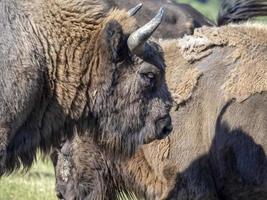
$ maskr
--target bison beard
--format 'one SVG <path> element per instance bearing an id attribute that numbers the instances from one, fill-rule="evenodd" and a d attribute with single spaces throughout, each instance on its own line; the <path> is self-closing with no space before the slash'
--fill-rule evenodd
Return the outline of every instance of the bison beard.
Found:
<path id="1" fill-rule="evenodd" d="M 138 145 L 166 136 L 171 131 L 171 125 L 169 113 L 171 98 L 166 86 L 164 75 L 165 66 L 161 50 L 157 44 L 146 41 L 160 24 L 163 14 L 161 10 L 146 26 L 137 29 L 135 20 L 125 11 L 113 10 L 107 12 L 107 6 L 101 0 L 91 1 L 73 0 L 68 2 L 60 0 L 55 1 L 45 0 L 28 2 L 13 0 L 9 1 L 5 0 L 0 2 L 0 29 L 2 33 L 0 37 L 0 71 L 0 174 L 7 173 L 19 168 L 22 163 L 24 167 L 30 167 L 34 159 L 38 148 L 45 153 L 49 152 L 52 146 L 58 146 L 62 138 L 71 137 L 76 130 L 81 134 L 88 132 L 99 143 L 104 146 L 112 152 L 121 152 L 126 155 L 131 154 Z M 139 36 L 130 40 L 132 35 Z"/>

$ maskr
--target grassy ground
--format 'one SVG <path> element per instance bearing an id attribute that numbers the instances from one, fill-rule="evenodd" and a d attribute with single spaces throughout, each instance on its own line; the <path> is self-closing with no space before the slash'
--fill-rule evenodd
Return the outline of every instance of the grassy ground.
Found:
<path id="1" fill-rule="evenodd" d="M 13 174 L 9 176 L 0 178 L 0 200 L 56 200 L 55 195 L 54 189 L 55 185 L 53 168 L 51 163 L 47 161 L 45 162 L 39 160 L 31 169 L 28 173 L 18 172 Z"/>

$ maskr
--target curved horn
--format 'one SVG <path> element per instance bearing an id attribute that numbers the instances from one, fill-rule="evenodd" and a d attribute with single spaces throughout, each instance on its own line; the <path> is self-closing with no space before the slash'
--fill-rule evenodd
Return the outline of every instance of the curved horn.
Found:
<path id="1" fill-rule="evenodd" d="M 159 12 L 157 14 L 153 19 L 143 26 L 141 27 L 130 35 L 127 41 L 128 47 L 132 52 L 134 51 L 143 45 L 153 33 L 157 28 L 160 24 L 162 20 L 164 12 L 163 8 L 160 8 Z"/>
<path id="2" fill-rule="evenodd" d="M 128 12 L 129 16 L 133 16 L 134 15 L 139 11 L 143 4 L 141 3 L 139 3 L 139 4 L 135 6 L 135 7 L 130 9 Z"/>

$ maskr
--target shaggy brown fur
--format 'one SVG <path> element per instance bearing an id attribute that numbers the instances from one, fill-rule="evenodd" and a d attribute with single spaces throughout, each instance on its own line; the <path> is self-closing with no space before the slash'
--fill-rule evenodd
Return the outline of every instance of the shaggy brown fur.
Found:
<path id="1" fill-rule="evenodd" d="M 160 41 L 161 45 L 165 52 L 165 57 L 166 65 L 168 66 L 168 70 L 166 71 L 167 81 L 168 86 L 174 100 L 177 105 L 181 104 L 190 98 L 193 90 L 197 83 L 198 78 L 201 74 L 199 70 L 194 66 L 189 64 L 187 59 L 183 52 L 184 50 L 181 44 L 184 39 L 173 39 Z M 177 63 L 179 63 L 179 67 L 177 67 Z M 180 75 L 183 74 L 183 76 Z"/>
<path id="2" fill-rule="evenodd" d="M 66 142 L 61 150 L 56 150 L 53 154 L 52 161 L 58 161 L 54 163 L 56 172 L 56 190 L 60 199 L 100 199 L 114 199 L 121 195 L 126 195 L 128 198 L 133 199 L 137 196 L 152 199 L 169 194 L 161 194 L 165 191 L 175 186 L 175 181 L 171 178 L 176 175 L 173 173 L 175 166 L 171 169 L 168 163 L 168 154 L 169 148 L 167 144 L 169 143 L 168 139 L 160 141 L 154 142 L 152 144 L 157 150 L 153 152 L 138 150 L 130 160 L 118 161 L 115 163 L 108 158 L 93 141 L 85 137 L 76 137 L 71 144 Z M 146 157 L 150 158 L 155 156 L 160 160 L 155 160 L 156 168 L 152 170 L 151 166 L 146 161 Z M 68 151 L 65 150 L 67 146 Z M 161 170 L 166 167 L 164 171 Z"/>
<path id="3" fill-rule="evenodd" d="M 262 92 L 267 90 L 267 71 L 266 67 L 264 67 L 267 60 L 265 56 L 265 46 L 260 46 L 259 43 L 263 44 L 267 44 L 267 38 L 264 36 L 267 32 L 267 28 L 263 25 L 249 24 L 245 24 L 241 26 L 225 27 L 219 30 L 210 30 L 198 32 L 195 34 L 204 35 L 212 41 L 212 43 L 222 43 L 227 44 L 232 47 L 238 47 L 229 57 L 234 60 L 240 60 L 237 65 L 233 70 L 229 72 L 227 80 L 222 87 L 225 92 L 225 97 L 228 99 L 234 98 L 238 101 L 243 101 L 253 94 Z M 219 33 L 223 33 L 224 39 L 217 35 L 223 35 Z M 255 39 L 251 39 L 255 37 Z"/>
<path id="4" fill-rule="evenodd" d="M 263 200 L 267 198 L 267 162 L 265 153 L 267 146 L 266 140 L 267 124 L 267 89 L 263 80 L 267 80 L 266 74 L 259 72 L 266 71 L 267 61 L 263 56 L 266 52 L 267 29 L 263 26 L 247 25 L 239 25 L 216 28 L 206 28 L 198 29 L 195 34 L 188 39 L 161 41 L 160 43 L 165 53 L 166 62 L 168 66 L 166 74 L 169 86 L 173 96 L 178 91 L 183 98 L 178 98 L 178 104 L 171 112 L 174 126 L 174 130 L 170 137 L 162 141 L 156 141 L 143 147 L 129 160 L 112 162 L 100 149 L 89 147 L 87 142 L 78 144 L 77 148 L 85 148 L 84 152 L 94 148 L 96 154 L 101 154 L 104 159 L 87 160 L 81 152 L 70 159 L 79 168 L 84 167 L 83 173 L 72 167 L 72 173 L 77 175 L 71 177 L 67 181 L 74 181 L 75 189 L 64 192 L 63 188 L 68 184 L 64 183 L 58 189 L 64 195 L 71 195 L 77 196 L 86 194 L 84 198 L 89 195 L 91 199 L 99 199 L 94 191 L 101 193 L 103 199 L 112 199 L 115 189 L 133 191 L 138 197 L 147 199 L 212 200 L 226 199 L 231 200 Z M 86 187 L 93 179 L 74 179 L 79 175 L 86 174 L 92 176 L 99 173 L 96 187 L 87 187 L 87 192 L 80 193 L 81 189 Z M 246 91 L 245 100 L 242 92 L 226 97 L 229 92 L 226 86 L 230 81 L 237 91 Z M 199 58 L 187 60 L 191 52 L 210 52 Z M 100 171 L 91 167 L 93 163 L 100 163 Z M 248 82 L 240 85 L 240 81 L 249 76 Z M 175 90 L 176 86 L 187 89 L 183 91 Z M 101 190 L 101 186 L 113 191 Z M 262 56 L 260 60 L 250 59 Z M 61 176 L 57 176 L 58 184 Z M 185 77 L 184 73 L 191 74 Z M 76 145 L 75 140 L 71 146 Z M 240 56 L 235 56 L 238 51 Z M 199 42 L 199 38 L 205 39 Z M 73 151 L 79 153 L 79 149 Z M 104 168 L 108 173 L 103 172 Z M 193 71 L 198 73 L 188 73 Z M 179 86 L 181 83 L 184 87 Z"/>
<path id="5" fill-rule="evenodd" d="M 36 150 L 40 147 L 43 152 L 47 153 L 53 145 L 58 145 L 62 137 L 71 137 L 76 128 L 81 135 L 87 130 L 95 140 L 100 143 L 112 153 L 132 154 L 137 146 L 165 136 L 169 133 L 170 125 L 170 118 L 168 114 L 171 102 L 164 78 L 164 61 L 157 44 L 153 42 L 146 42 L 147 49 L 136 55 L 129 51 L 127 44 L 128 37 L 137 27 L 135 19 L 129 16 L 126 11 L 115 10 L 107 11 L 108 6 L 100 0 L 55 0 L 2 0 L 0 4 L 0 89 L 0 174 L 14 170 L 22 164 L 28 168 L 35 158 Z M 149 79 L 147 73 L 151 74 Z"/>

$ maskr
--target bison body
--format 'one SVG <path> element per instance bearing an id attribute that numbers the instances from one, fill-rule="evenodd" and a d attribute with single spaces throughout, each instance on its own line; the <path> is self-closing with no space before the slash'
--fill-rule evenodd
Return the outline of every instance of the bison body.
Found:
<path id="1" fill-rule="evenodd" d="M 92 137 L 113 152 L 132 153 L 138 144 L 149 142 L 157 138 L 161 138 L 170 132 L 171 125 L 169 113 L 171 101 L 164 79 L 164 71 L 165 65 L 159 46 L 155 43 L 146 41 L 160 23 L 162 15 L 162 10 L 157 15 L 145 29 L 137 29 L 135 20 L 125 11 L 114 10 L 108 11 L 108 7 L 103 1 L 84 1 L 80 0 L 68 1 L 32 0 L 34 1 L 4 0 L 0 2 L 0 116 L 0 174 L 14 170 L 22 164 L 26 167 L 30 166 L 35 157 L 36 151 L 39 147 L 44 152 L 49 152 L 51 146 L 59 144 L 61 139 L 72 135 L 77 130 L 82 134 L 89 129 Z M 138 35 L 146 34 L 145 39 L 128 39 Z"/>
<path id="2" fill-rule="evenodd" d="M 187 36 L 181 39 L 165 40 L 159 42 L 163 49 L 167 66 L 166 79 L 173 98 L 176 103 L 171 113 L 174 126 L 173 132 L 167 139 L 142 146 L 131 159 L 118 161 L 115 162 L 103 153 L 100 147 L 93 143 L 91 149 L 86 149 L 88 143 L 82 138 L 72 141 L 71 149 L 68 163 L 72 163 L 72 167 L 69 168 L 71 176 L 66 176 L 64 181 L 60 180 L 62 168 L 57 164 L 57 175 L 58 191 L 60 195 L 64 196 L 80 197 L 77 199 L 86 199 L 89 195 L 91 199 L 113 199 L 112 191 L 133 191 L 137 196 L 147 199 L 207 199 L 248 200 L 253 199 L 262 200 L 267 198 L 267 166 L 266 155 L 267 145 L 266 141 L 267 123 L 267 61 L 265 57 L 267 40 L 267 29 L 266 25 L 250 24 L 243 24 L 239 25 L 230 25 L 217 28 L 201 28 L 196 30 L 193 36 Z M 91 152 L 92 148 L 95 153 L 88 155 L 91 159 L 84 157 L 84 152 Z M 100 160 L 92 157 L 99 154 Z"/>

